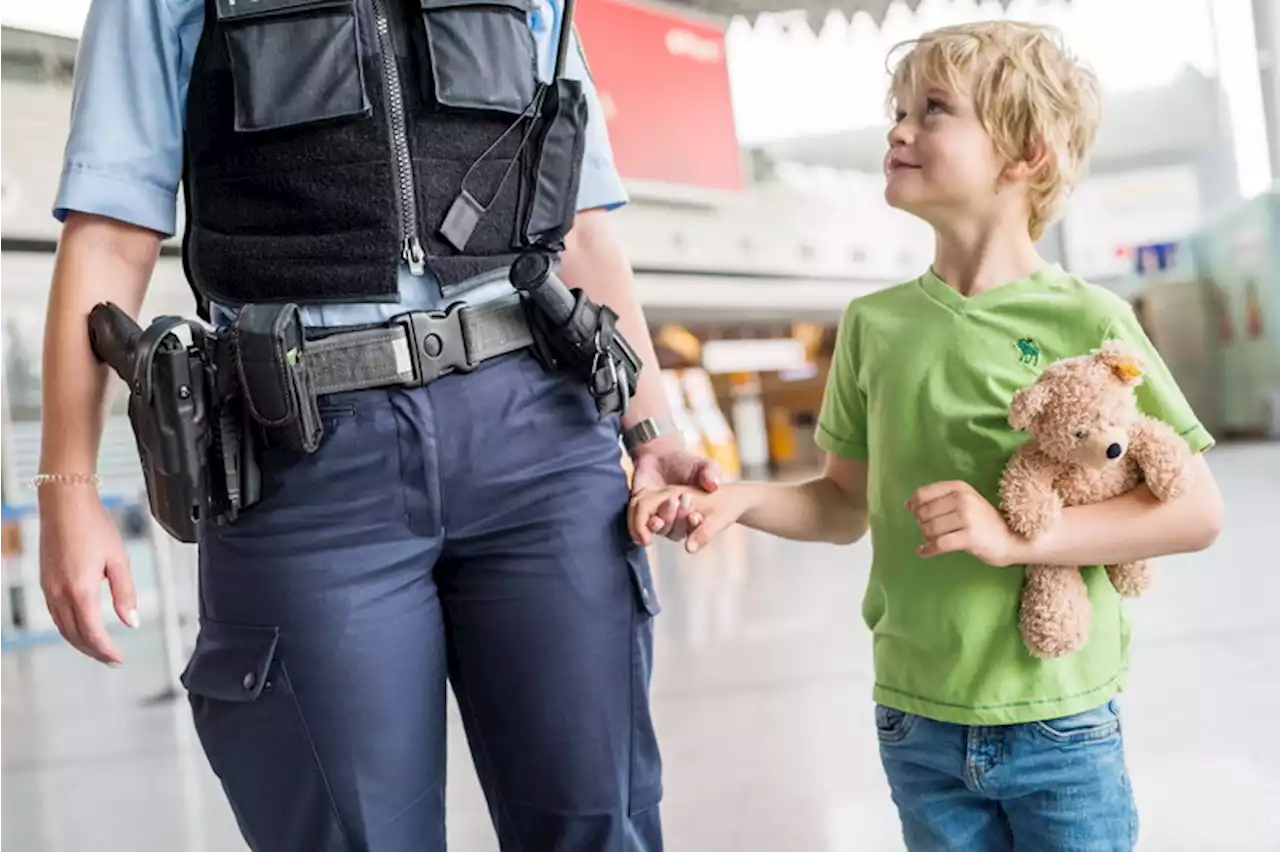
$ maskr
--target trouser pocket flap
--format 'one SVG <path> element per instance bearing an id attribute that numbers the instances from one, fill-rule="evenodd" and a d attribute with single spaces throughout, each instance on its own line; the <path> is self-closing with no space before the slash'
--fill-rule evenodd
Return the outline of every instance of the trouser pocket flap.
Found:
<path id="1" fill-rule="evenodd" d="M 184 687 L 193 694 L 222 701 L 239 702 L 256 700 L 262 694 L 278 646 L 279 632 L 277 628 L 221 624 L 205 621 L 201 626 L 193 654 L 181 678 Z"/>
<path id="2" fill-rule="evenodd" d="M 644 611 L 650 616 L 657 616 L 662 610 L 659 602 L 646 552 L 643 548 L 636 546 L 628 550 L 627 561 L 635 588 L 637 598 Z"/>

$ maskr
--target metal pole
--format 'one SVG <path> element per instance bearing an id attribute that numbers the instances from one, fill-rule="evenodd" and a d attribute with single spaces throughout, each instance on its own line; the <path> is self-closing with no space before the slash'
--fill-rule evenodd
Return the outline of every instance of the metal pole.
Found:
<path id="1" fill-rule="evenodd" d="M 1267 137 L 1268 156 L 1273 184 L 1280 181 L 1280 0 L 1252 0 L 1253 21 L 1259 69 L 1263 111 Z"/>
<path id="2" fill-rule="evenodd" d="M 182 692 L 180 677 L 183 666 L 182 658 L 183 648 L 179 618 L 174 569 L 176 542 L 153 517 L 149 516 L 154 568 L 159 599 L 158 605 L 161 622 L 164 664 L 164 687 L 160 693 L 149 699 L 148 703 L 160 702 L 177 698 Z"/>

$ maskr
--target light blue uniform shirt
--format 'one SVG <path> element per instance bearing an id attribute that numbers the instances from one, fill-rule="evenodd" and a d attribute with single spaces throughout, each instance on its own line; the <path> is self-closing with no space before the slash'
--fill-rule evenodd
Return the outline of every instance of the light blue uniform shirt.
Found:
<path id="1" fill-rule="evenodd" d="M 115 218 L 172 236 L 176 231 L 177 195 L 181 177 L 186 99 L 193 57 L 203 29 L 205 0 L 92 0 L 78 51 L 74 81 L 70 132 L 53 215 L 61 222 L 70 209 Z M 616 208 L 628 201 L 615 166 L 600 104 L 577 44 L 575 32 L 565 67 L 565 75 L 582 80 L 588 98 L 589 120 L 577 209 Z M 378 322 L 404 311 L 442 307 L 438 282 L 429 274 L 414 276 L 401 265 L 399 302 L 303 305 L 304 322 L 315 327 Z M 547 81 L 552 76 L 561 20 L 562 0 L 538 0 L 528 19 L 536 45 L 540 75 Z M 465 300 L 475 304 L 514 292 L 502 278 L 466 293 Z"/>

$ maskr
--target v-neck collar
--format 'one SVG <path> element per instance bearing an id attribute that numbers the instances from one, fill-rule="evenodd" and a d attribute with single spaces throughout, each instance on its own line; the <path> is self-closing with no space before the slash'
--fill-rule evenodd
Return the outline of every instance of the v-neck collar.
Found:
<path id="1" fill-rule="evenodd" d="M 930 266 L 919 280 L 920 287 L 933 300 L 948 308 L 961 313 L 989 307 L 1038 289 L 1066 275 L 1060 264 L 1050 263 L 1030 275 L 966 297 L 942 280 Z"/>

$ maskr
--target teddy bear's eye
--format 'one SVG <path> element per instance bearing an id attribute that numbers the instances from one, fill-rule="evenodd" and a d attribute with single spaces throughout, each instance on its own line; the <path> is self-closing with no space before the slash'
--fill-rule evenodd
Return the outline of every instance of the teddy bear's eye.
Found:
<path id="1" fill-rule="evenodd" d="M 1080 440 L 1085 440 L 1088 436 L 1088 431 L 1083 429 L 1075 431 L 1075 437 Z"/>

